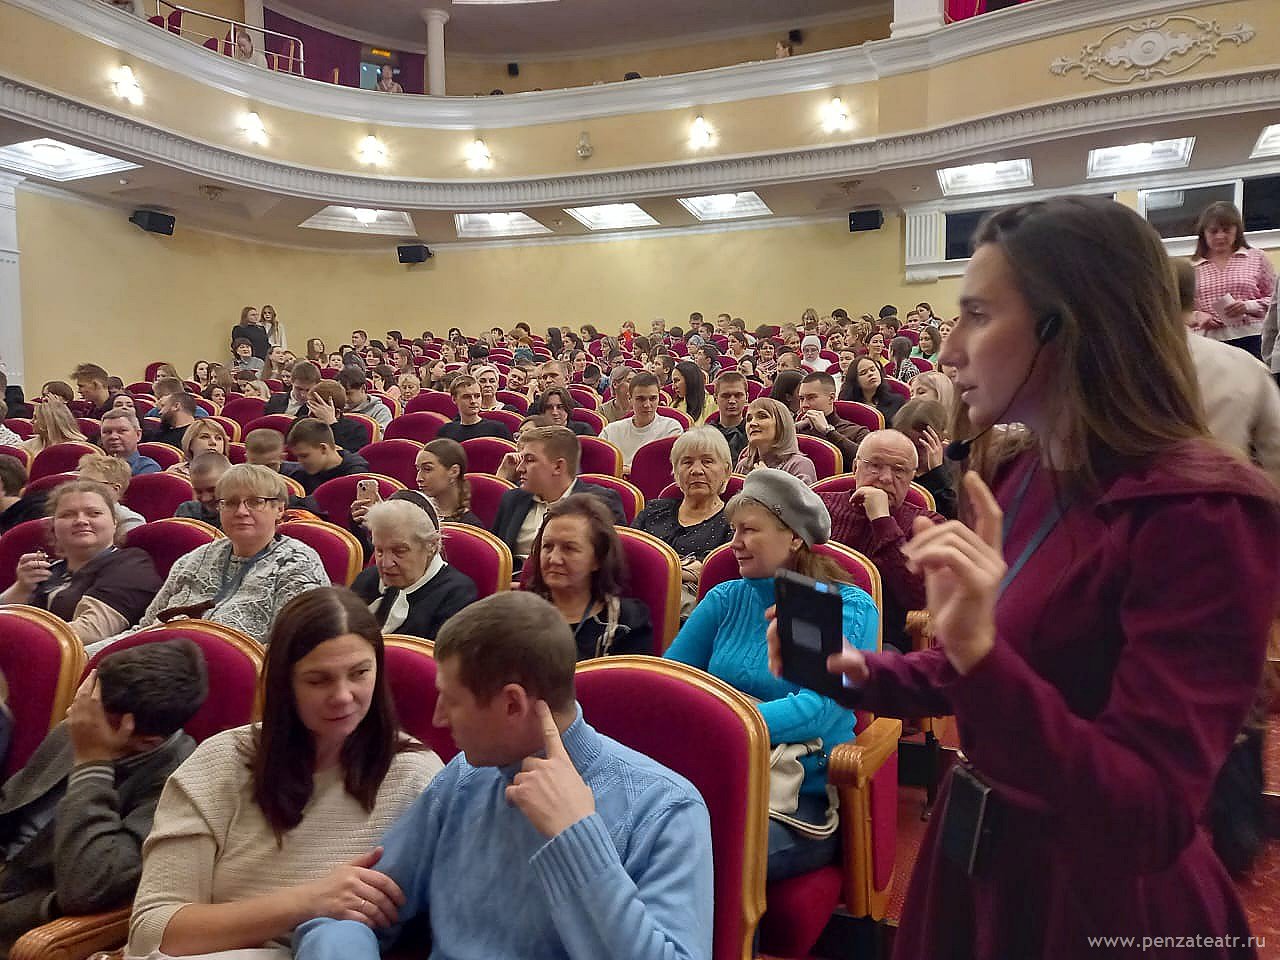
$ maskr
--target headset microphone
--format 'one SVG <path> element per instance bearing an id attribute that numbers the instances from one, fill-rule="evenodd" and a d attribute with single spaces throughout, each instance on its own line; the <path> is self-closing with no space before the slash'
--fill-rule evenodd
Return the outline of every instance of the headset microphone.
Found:
<path id="1" fill-rule="evenodd" d="M 969 439 L 952 441 L 944 449 L 944 457 L 954 462 L 963 461 L 969 457 L 972 445 L 994 427 L 1006 413 L 1026 385 L 1037 362 L 1042 348 L 1057 335 L 1061 327 L 1061 318 L 1056 314 L 1050 314 L 1041 319 L 1036 328 L 1038 343 L 1034 356 L 1021 383 L 997 418 L 987 427 Z"/>

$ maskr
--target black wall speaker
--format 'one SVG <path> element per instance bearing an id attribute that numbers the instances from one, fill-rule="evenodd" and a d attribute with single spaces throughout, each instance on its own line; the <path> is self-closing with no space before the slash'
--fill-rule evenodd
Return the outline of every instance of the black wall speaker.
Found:
<path id="1" fill-rule="evenodd" d="M 884 218 L 882 210 L 878 209 L 855 211 L 849 213 L 849 232 L 859 232 L 877 230 L 883 226 Z"/>
<path id="2" fill-rule="evenodd" d="M 798 29 L 793 29 L 789 31 L 788 38 L 789 42 L 793 44 L 799 44 L 803 43 L 803 32 Z"/>
<path id="3" fill-rule="evenodd" d="M 174 234 L 175 217 L 155 211 L 139 209 L 134 211 L 128 220 L 146 231 L 170 236 Z"/>
<path id="4" fill-rule="evenodd" d="M 422 244 L 411 244 L 409 245 L 401 245 L 397 247 L 398 256 L 399 262 L 408 264 L 421 263 L 434 256 L 427 246 Z"/>
<path id="5" fill-rule="evenodd" d="M 520 69 L 518 63 L 514 62 L 507 63 L 507 72 L 509 76 L 514 77 L 519 76 Z"/>

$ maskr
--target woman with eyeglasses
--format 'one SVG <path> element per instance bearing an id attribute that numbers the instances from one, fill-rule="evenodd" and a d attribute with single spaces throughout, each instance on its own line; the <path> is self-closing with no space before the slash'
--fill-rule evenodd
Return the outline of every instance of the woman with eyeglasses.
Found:
<path id="1" fill-rule="evenodd" d="M 217 503 L 225 536 L 179 558 L 138 625 L 140 629 L 182 617 L 199 618 L 230 626 L 256 639 L 265 641 L 277 611 L 299 593 L 330 582 L 317 552 L 294 538 L 281 535 L 277 529 L 284 512 L 288 492 L 281 476 L 263 465 L 237 464 L 225 472 L 216 486 Z"/>

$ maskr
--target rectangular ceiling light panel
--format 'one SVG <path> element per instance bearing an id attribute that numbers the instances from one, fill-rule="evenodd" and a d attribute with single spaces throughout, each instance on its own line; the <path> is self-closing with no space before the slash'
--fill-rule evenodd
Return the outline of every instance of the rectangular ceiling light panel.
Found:
<path id="1" fill-rule="evenodd" d="M 456 234 L 461 239 L 476 239 L 541 235 L 553 233 L 551 229 L 524 213 L 520 212 L 494 212 L 492 213 L 460 213 L 454 215 Z"/>
<path id="2" fill-rule="evenodd" d="M 566 208 L 568 214 L 591 230 L 606 230 L 650 226 L 657 225 L 658 221 L 635 203 L 617 203 L 582 207 Z"/>
<path id="3" fill-rule="evenodd" d="M 1252 158 L 1280 156 L 1280 124 L 1274 124 L 1266 127 L 1262 132 L 1251 155 Z"/>
<path id="4" fill-rule="evenodd" d="M 49 138 L 41 138 L 0 147 L 0 168 L 57 182 L 64 182 L 138 169 L 140 165 Z"/>
<path id="5" fill-rule="evenodd" d="M 1027 159 L 1017 159 L 938 169 L 937 175 L 943 194 L 949 196 L 983 193 L 1029 187 L 1033 186 L 1031 161 Z"/>
<path id="6" fill-rule="evenodd" d="M 700 221 L 713 221 L 772 215 L 772 211 L 754 191 L 745 191 L 736 193 L 709 195 L 685 198 L 677 198 L 679 203 Z"/>
<path id="7" fill-rule="evenodd" d="M 407 212 L 336 205 L 329 205 L 299 224 L 301 228 L 354 233 L 379 236 L 416 237 L 418 232 Z"/>
<path id="8" fill-rule="evenodd" d="M 1090 150 L 1087 167 L 1087 178 L 1092 179 L 1185 168 L 1189 165 L 1195 143 L 1195 137 L 1179 138 L 1135 143 Z"/>

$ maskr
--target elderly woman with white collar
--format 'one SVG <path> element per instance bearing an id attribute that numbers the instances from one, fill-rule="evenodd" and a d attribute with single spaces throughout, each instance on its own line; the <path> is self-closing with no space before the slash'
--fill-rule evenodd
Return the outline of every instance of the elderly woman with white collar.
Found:
<path id="1" fill-rule="evenodd" d="M 370 606 L 384 634 L 397 633 L 432 640 L 447 619 L 478 598 L 476 584 L 465 574 L 445 562 L 441 550 L 441 536 L 434 513 L 425 498 L 409 493 L 369 507 L 364 521 L 372 540 L 374 564 L 362 572 L 353 583 L 351 589 Z"/>

